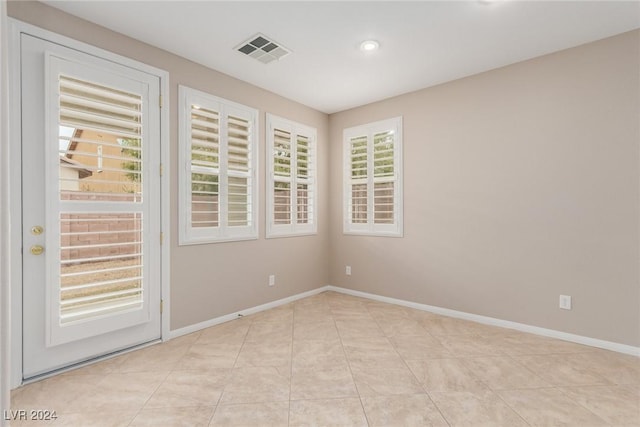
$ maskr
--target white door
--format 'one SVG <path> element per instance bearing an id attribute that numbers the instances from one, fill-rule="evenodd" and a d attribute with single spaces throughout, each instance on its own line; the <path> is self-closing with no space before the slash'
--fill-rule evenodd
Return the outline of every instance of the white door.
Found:
<path id="1" fill-rule="evenodd" d="M 23 377 L 28 378 L 160 338 L 161 333 L 160 290 L 160 136 L 159 77 L 24 34 L 21 38 L 21 90 L 23 203 Z"/>

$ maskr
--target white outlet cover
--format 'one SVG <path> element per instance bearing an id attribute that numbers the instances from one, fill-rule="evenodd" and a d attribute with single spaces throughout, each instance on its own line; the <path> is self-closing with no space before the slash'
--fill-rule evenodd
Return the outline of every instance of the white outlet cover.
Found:
<path id="1" fill-rule="evenodd" d="M 269 278 L 269 286 L 274 286 L 275 284 L 275 275 L 270 275 Z"/>
<path id="2" fill-rule="evenodd" d="M 560 295 L 559 300 L 559 307 L 562 309 L 571 310 L 572 308 L 572 301 L 571 296 L 565 295 Z"/>
<path id="3" fill-rule="evenodd" d="M 346 266 L 346 267 L 345 271 L 346 275 L 351 275 L 351 266 Z"/>

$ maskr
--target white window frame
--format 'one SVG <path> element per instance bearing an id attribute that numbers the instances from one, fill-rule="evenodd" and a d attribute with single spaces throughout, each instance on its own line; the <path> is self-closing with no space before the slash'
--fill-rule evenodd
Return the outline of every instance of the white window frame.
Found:
<path id="1" fill-rule="evenodd" d="M 266 237 L 271 238 L 317 234 L 317 129 L 268 113 L 266 117 L 267 128 L 266 147 L 267 173 L 266 204 L 267 209 L 266 218 Z M 291 173 L 289 179 L 291 194 L 290 224 L 275 224 L 274 190 L 276 177 L 274 171 L 274 132 L 276 128 L 291 133 Z M 309 141 L 309 150 L 308 179 L 302 179 L 297 176 L 297 135 L 307 137 Z M 308 223 L 297 223 L 297 184 L 307 184 L 311 196 L 308 200 L 309 206 Z"/>
<path id="2" fill-rule="evenodd" d="M 343 134 L 343 234 L 397 237 L 403 237 L 403 184 L 402 179 L 403 175 L 402 164 L 403 139 L 402 134 L 402 116 L 357 126 L 344 129 Z M 394 184 L 394 219 L 392 224 L 375 224 L 373 215 L 374 205 L 373 191 L 374 187 L 373 160 L 373 138 L 376 133 L 394 131 L 394 174 L 392 180 Z M 351 175 L 351 139 L 359 137 L 367 137 L 367 175 L 366 179 L 367 197 L 367 223 L 353 223 L 351 212 L 351 188 L 353 181 Z"/>
<path id="3" fill-rule="evenodd" d="M 206 93 L 195 89 L 179 85 L 179 186 L 180 190 L 179 217 L 179 244 L 184 245 L 212 243 L 245 240 L 254 240 L 258 238 L 258 194 L 259 190 L 258 173 L 258 110 L 253 108 Z M 219 223 L 218 227 L 192 227 L 191 180 L 191 105 L 198 105 L 218 112 L 220 119 L 219 190 L 220 188 Z M 248 137 L 249 143 L 249 170 L 248 174 L 250 189 L 248 226 L 227 226 L 228 212 L 226 203 L 222 202 L 227 190 L 226 185 L 228 177 L 237 174 L 227 171 L 228 154 L 226 150 L 227 144 L 227 115 L 239 116 L 249 121 L 251 127 L 251 131 Z"/>

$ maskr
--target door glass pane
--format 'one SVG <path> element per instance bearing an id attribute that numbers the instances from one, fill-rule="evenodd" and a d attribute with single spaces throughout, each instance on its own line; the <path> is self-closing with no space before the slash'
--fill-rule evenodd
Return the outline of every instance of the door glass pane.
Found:
<path id="1" fill-rule="evenodd" d="M 143 280 L 142 233 L 142 213 L 60 213 L 60 296 L 60 323 L 64 324 L 83 319 L 142 307 Z"/>
<path id="2" fill-rule="evenodd" d="M 142 100 L 140 96 L 75 78 L 60 75 L 58 80 L 59 88 L 59 184 L 61 200 L 89 200 L 109 202 L 128 201 L 140 202 L 142 197 Z"/>

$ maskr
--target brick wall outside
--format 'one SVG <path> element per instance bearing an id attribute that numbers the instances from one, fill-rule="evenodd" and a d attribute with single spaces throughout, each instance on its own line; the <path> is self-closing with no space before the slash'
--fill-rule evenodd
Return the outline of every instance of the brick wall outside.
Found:
<path id="1" fill-rule="evenodd" d="M 141 252 L 141 243 L 141 231 L 141 221 L 140 214 L 130 213 L 62 213 L 60 217 L 61 247 L 61 260 L 69 260 L 135 254 Z M 126 201 L 135 201 L 136 194 L 124 194 L 104 195 L 86 194 L 75 192 L 61 192 L 61 200 L 73 200 L 100 201 L 116 203 Z"/>
<path id="2" fill-rule="evenodd" d="M 194 222 L 194 226 L 199 223 L 201 227 L 210 227 L 218 225 L 219 214 L 218 197 L 217 195 L 192 195 L 192 221 Z"/>

